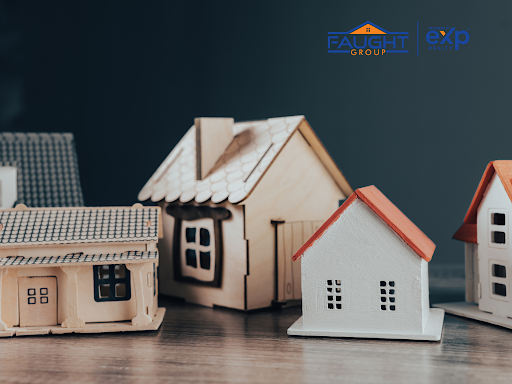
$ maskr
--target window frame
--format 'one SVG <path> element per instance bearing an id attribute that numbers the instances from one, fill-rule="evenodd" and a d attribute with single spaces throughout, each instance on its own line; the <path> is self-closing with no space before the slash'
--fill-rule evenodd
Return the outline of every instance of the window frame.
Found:
<path id="1" fill-rule="evenodd" d="M 174 204 L 169 204 L 164 211 L 175 219 L 174 224 L 173 242 L 172 246 L 173 250 L 173 259 L 174 279 L 175 281 L 191 283 L 205 286 L 220 287 L 222 282 L 221 276 L 223 260 L 222 225 L 222 221 L 231 218 L 231 213 L 228 209 L 221 207 L 202 206 L 192 205 L 182 205 L 178 203 Z M 184 276 L 182 273 L 181 259 L 182 241 L 182 224 L 183 220 L 190 222 L 205 218 L 209 218 L 213 220 L 213 235 L 215 259 L 214 272 L 214 276 L 212 281 L 205 281 L 189 276 Z M 210 239 L 212 242 L 212 235 L 210 232 Z M 199 255 L 195 254 L 198 260 Z M 198 266 L 200 268 L 199 259 Z"/>
<path id="2" fill-rule="evenodd" d="M 508 228 L 509 228 L 509 219 L 508 210 L 492 208 L 488 210 L 488 229 L 487 233 L 488 239 L 488 243 L 489 247 L 493 248 L 504 249 L 508 249 L 508 244 L 510 240 Z M 503 225 L 493 224 L 493 220 L 494 214 L 504 214 L 505 218 L 505 224 Z M 493 242 L 494 236 L 494 232 L 503 232 L 505 235 L 505 243 L 497 243 Z"/>
<path id="3" fill-rule="evenodd" d="M 126 264 L 100 264 L 93 266 L 94 286 L 94 300 L 97 302 L 106 302 L 127 301 L 131 300 L 131 279 L 130 270 L 126 268 Z M 115 292 L 116 284 L 125 284 L 126 294 L 122 297 L 116 297 Z M 116 278 L 115 273 L 115 265 L 121 265 L 125 267 L 125 277 L 121 278 Z M 109 289 L 110 293 L 109 297 L 100 297 L 100 285 L 109 285 Z M 100 278 L 100 272 L 99 268 L 105 265 L 109 267 L 109 274 L 108 278 Z"/>

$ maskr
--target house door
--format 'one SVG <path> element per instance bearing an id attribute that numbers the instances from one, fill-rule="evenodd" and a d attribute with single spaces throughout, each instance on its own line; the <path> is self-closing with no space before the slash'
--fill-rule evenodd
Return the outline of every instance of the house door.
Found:
<path id="1" fill-rule="evenodd" d="M 301 260 L 294 262 L 291 259 L 294 254 L 313 234 L 321 225 L 323 221 L 302 221 L 298 222 L 276 222 L 276 301 L 283 302 L 289 300 L 301 299 Z"/>
<path id="2" fill-rule="evenodd" d="M 41 326 L 48 326 L 57 325 L 57 286 L 56 277 L 23 277 L 19 279 L 20 327 Z"/>

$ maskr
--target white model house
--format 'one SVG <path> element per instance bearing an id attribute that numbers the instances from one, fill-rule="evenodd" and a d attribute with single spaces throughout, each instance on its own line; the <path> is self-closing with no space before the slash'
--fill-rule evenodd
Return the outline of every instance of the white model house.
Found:
<path id="1" fill-rule="evenodd" d="M 231 118 L 199 118 L 170 153 L 139 193 L 139 199 L 156 201 L 162 208 L 164 238 L 159 242 L 160 258 L 160 293 L 183 298 L 187 301 L 208 306 L 219 306 L 248 310 L 300 302 L 300 264 L 291 262 L 291 256 L 315 231 L 353 190 L 303 116 L 294 116 L 236 123 Z"/>
<path id="2" fill-rule="evenodd" d="M 288 335 L 315 336 L 384 338 L 424 340 L 440 340 L 444 315 L 444 310 L 429 309 L 428 266 L 435 249 L 435 244 L 373 185 L 355 191 L 345 202 L 293 256 L 294 261 L 302 258 L 302 300 L 303 316 L 288 329 Z"/>
<path id="3" fill-rule="evenodd" d="M 449 303 L 436 305 L 450 313 L 488 322 L 512 329 L 512 309 L 510 277 L 512 265 L 510 261 L 512 256 L 512 248 L 510 244 L 511 235 L 509 222 L 512 211 L 512 161 L 494 161 L 489 163 L 483 175 L 464 220 L 463 224 L 455 234 L 453 238 L 465 242 L 466 280 L 466 303 Z"/>

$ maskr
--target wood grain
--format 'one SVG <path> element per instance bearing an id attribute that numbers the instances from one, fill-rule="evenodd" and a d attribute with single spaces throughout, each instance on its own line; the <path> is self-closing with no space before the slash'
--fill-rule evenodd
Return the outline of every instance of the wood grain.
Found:
<path id="1" fill-rule="evenodd" d="M 213 309 L 161 299 L 161 306 L 167 306 L 167 313 L 160 331 L 89 335 L 64 335 L 21 337 L 0 340 L 0 377 L 2 382 L 17 383 L 88 383 L 93 382 L 114 383 L 164 382 L 187 383 L 327 383 L 347 382 L 370 383 L 442 383 L 510 382 L 512 375 L 512 335 L 510 330 L 448 315 L 446 317 L 442 342 L 420 342 L 287 337 L 286 330 L 300 315 L 300 307 L 246 314 L 241 312 L 217 308 Z M 452 299 L 464 299 L 461 292 Z M 436 300 L 447 301 L 441 294 Z"/>

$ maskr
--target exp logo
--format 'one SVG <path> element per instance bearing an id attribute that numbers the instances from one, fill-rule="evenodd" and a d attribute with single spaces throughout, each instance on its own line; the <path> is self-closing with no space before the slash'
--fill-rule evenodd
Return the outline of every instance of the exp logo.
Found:
<path id="1" fill-rule="evenodd" d="M 361 56 L 382 55 L 389 53 L 406 53 L 410 52 L 405 47 L 405 40 L 409 38 L 409 32 L 390 32 L 368 21 L 358 26 L 347 32 L 328 32 L 328 53 L 349 53 L 354 56 Z"/>
<path id="2" fill-rule="evenodd" d="M 452 49 L 459 50 L 459 45 L 464 45 L 468 42 L 470 37 L 468 31 L 464 30 L 456 31 L 454 27 L 429 27 L 429 30 L 426 35 L 426 40 L 429 45 L 429 50 L 454 50 Z"/>

